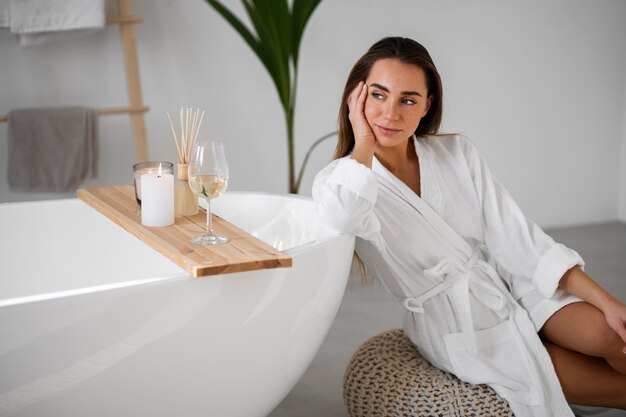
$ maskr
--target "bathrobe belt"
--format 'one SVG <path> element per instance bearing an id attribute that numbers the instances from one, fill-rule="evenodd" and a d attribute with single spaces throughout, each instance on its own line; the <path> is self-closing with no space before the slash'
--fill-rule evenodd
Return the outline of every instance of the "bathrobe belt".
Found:
<path id="1" fill-rule="evenodd" d="M 492 266 L 480 258 L 480 251 L 475 247 L 470 257 L 464 264 L 459 258 L 444 258 L 435 266 L 424 271 L 424 277 L 441 282 L 418 296 L 405 298 L 403 304 L 410 311 L 421 314 L 425 313 L 423 303 L 438 294 L 450 289 L 450 293 L 458 310 L 461 324 L 461 331 L 471 333 L 474 329 L 470 305 L 470 296 L 472 295 L 483 305 L 496 313 L 502 319 L 508 315 L 506 298 L 501 289 L 496 286 L 495 282 L 500 279 Z M 490 277 L 491 282 L 487 282 L 476 275 L 478 269 Z"/>

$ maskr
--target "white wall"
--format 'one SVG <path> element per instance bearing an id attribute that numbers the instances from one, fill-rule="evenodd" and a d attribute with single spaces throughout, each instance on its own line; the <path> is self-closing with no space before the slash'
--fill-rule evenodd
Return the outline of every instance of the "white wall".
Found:
<path id="1" fill-rule="evenodd" d="M 349 68 L 373 42 L 386 35 L 404 35 L 419 40 L 429 49 L 443 77 L 445 96 L 444 130 L 461 132 L 473 139 L 497 176 L 509 188 L 529 217 L 545 227 L 626 219 L 626 127 L 626 24 L 626 2 L 619 0 L 543 0 L 502 2 L 497 0 L 454 1 L 396 0 L 324 0 L 315 12 L 303 37 L 296 121 L 298 162 L 315 139 L 335 128 L 338 102 Z M 188 105 L 207 110 L 202 133 L 226 143 L 231 165 L 231 189 L 285 192 L 287 187 L 286 140 L 282 113 L 271 81 L 253 53 L 223 19 L 201 0 L 134 0 L 135 11 L 146 19 L 136 30 L 144 101 L 152 110 L 145 116 L 151 159 L 177 159 L 165 112 Z M 123 67 L 117 29 L 113 26 L 100 33 L 38 48 L 22 49 L 6 30 L 0 33 L 0 114 L 13 108 L 78 104 L 99 107 L 119 106 L 127 102 Z M 130 182 L 133 151 L 128 116 L 101 117 L 101 175 L 84 186 Z M 6 181 L 6 125 L 0 125 L 0 201 L 57 198 L 64 195 L 10 193 Z M 302 188 L 308 194 L 314 173 L 328 161 L 334 145 L 329 142 L 315 152 Z M 239 1 L 231 0 L 225 2 L 243 17 Z"/>
<path id="2" fill-rule="evenodd" d="M 626 223 L 626 90 L 624 96 L 624 103 L 623 107 L 624 111 L 623 116 L 622 140 L 621 151 L 621 165 L 620 196 L 619 220 Z M 626 77 L 626 74 L 623 75 Z"/>

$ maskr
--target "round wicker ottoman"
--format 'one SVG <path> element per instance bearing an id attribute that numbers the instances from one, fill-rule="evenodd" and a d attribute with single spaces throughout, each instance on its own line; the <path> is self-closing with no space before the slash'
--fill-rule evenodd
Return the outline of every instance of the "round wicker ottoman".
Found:
<path id="1" fill-rule="evenodd" d="M 507 403 L 487 385 L 471 385 L 463 382 L 454 376 L 432 366 L 422 358 L 410 340 L 401 329 L 392 329 L 384 332 L 368 340 L 359 347 L 351 359 L 344 377 L 344 399 L 351 417 L 416 416 L 460 416 L 488 416 L 493 417 L 514 416 Z"/>

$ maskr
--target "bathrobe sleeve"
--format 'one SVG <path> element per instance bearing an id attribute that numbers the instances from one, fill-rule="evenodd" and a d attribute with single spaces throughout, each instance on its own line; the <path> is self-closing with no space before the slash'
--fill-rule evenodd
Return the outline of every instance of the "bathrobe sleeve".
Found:
<path id="1" fill-rule="evenodd" d="M 380 223 L 373 210 L 377 197 L 377 181 L 375 175 L 371 169 L 347 156 L 332 162 L 316 175 L 313 186 L 312 194 L 317 212 L 332 228 L 341 233 L 348 233 L 367 240 L 374 240 L 380 231 Z"/>
<path id="2" fill-rule="evenodd" d="M 567 270 L 576 265 L 584 266 L 584 262 L 578 253 L 555 241 L 533 222 L 525 217 L 518 205 L 502 185 L 495 179 L 485 162 L 468 139 L 460 138 L 460 145 L 463 149 L 475 187 L 481 209 L 484 240 L 489 251 L 495 260 L 515 276 L 529 277 L 542 295 L 548 299 L 554 296 L 561 278 Z"/>

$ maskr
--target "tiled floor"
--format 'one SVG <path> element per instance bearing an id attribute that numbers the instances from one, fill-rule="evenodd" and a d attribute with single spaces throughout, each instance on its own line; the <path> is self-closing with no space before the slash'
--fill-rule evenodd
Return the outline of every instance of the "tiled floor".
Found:
<path id="1" fill-rule="evenodd" d="M 379 284 L 373 284 L 363 287 L 357 279 L 352 279 L 346 290 L 343 301 L 335 321 L 325 341 L 310 367 L 296 386 L 277 408 L 271 413 L 269 417 L 344 417 L 348 415 L 342 399 L 342 380 L 344 372 L 352 354 L 362 342 L 384 330 L 400 327 L 403 310 Z M 574 227 L 548 231 L 554 238 L 579 252 L 586 261 L 586 271 L 618 298 L 626 303 L 626 223 L 608 223 L 597 225 Z M 626 411 L 610 410 L 599 415 L 603 417 L 626 417 Z"/>

